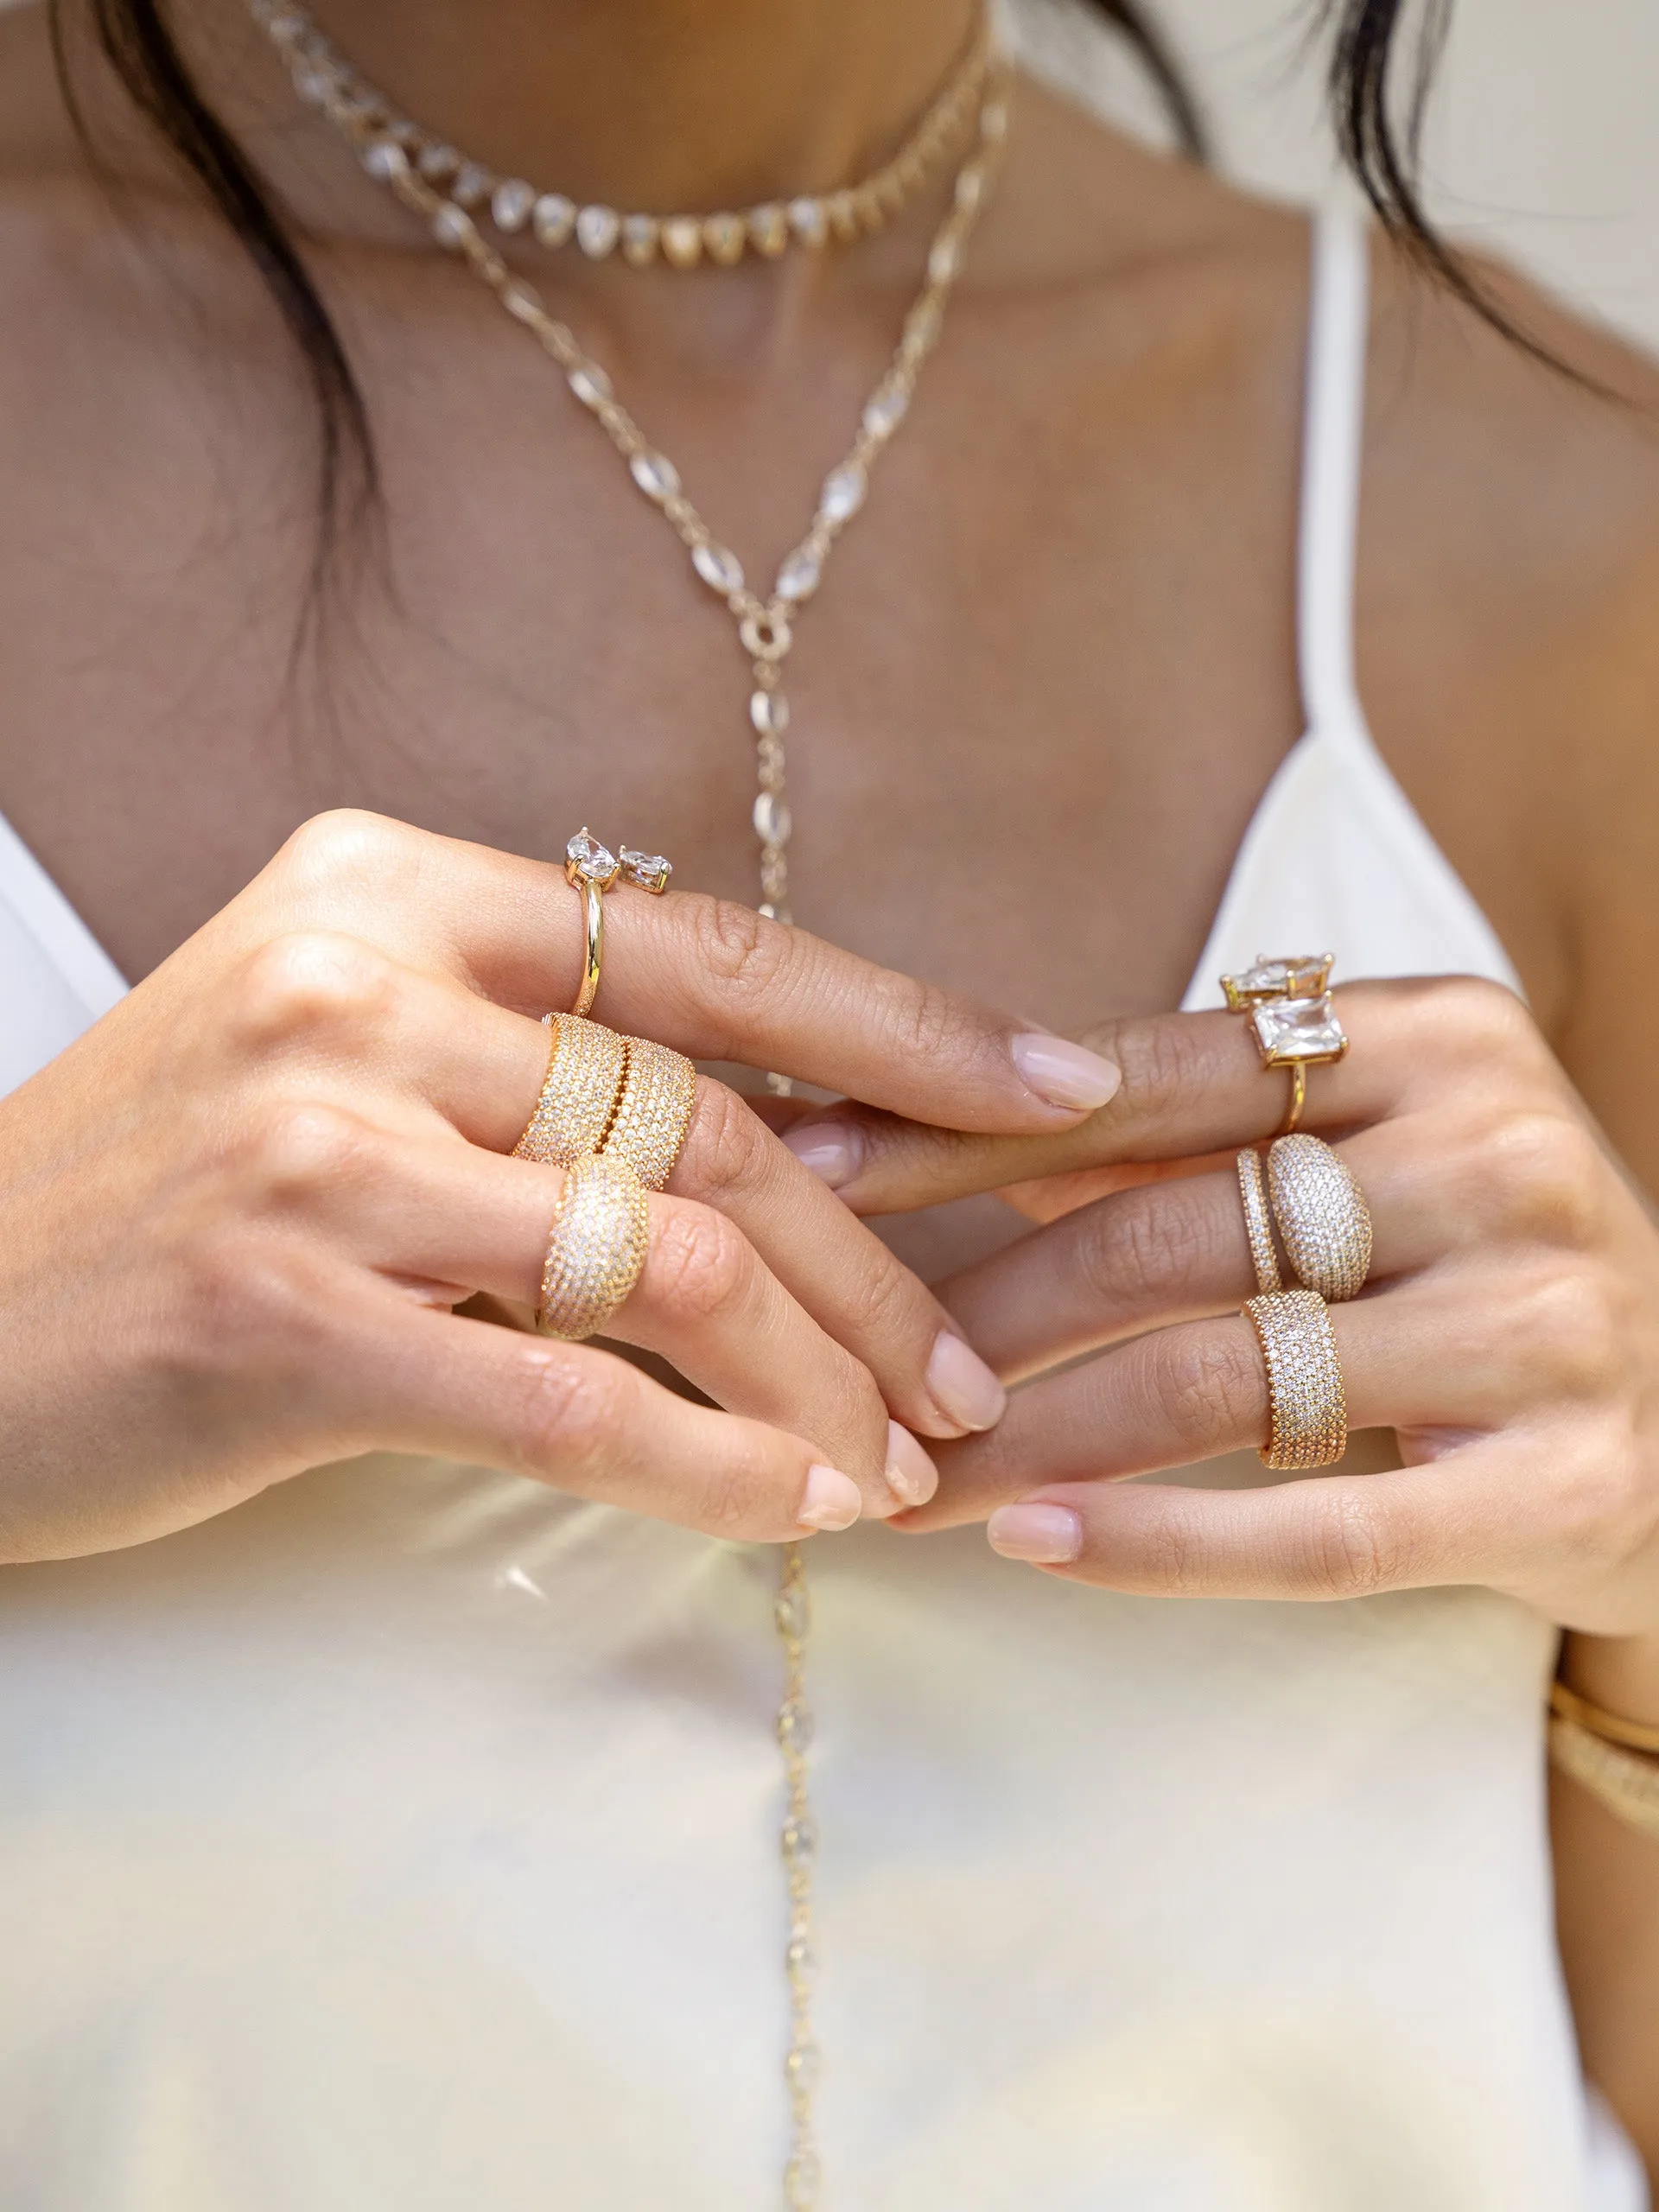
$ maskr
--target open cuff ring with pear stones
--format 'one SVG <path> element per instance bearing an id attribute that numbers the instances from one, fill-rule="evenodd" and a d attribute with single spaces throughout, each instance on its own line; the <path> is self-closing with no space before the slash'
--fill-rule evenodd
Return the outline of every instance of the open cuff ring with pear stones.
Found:
<path id="1" fill-rule="evenodd" d="M 1258 953 L 1253 965 L 1239 974 L 1223 975 L 1221 983 L 1230 1010 L 1247 1014 L 1264 1068 L 1285 1067 L 1290 1074 L 1290 1094 L 1287 1113 L 1278 1133 L 1282 1136 L 1296 1130 L 1305 1106 L 1306 1067 L 1339 1060 L 1350 1046 L 1327 988 L 1334 955 L 1268 956 Z"/>
<path id="2" fill-rule="evenodd" d="M 658 896 L 663 894 L 672 874 L 671 864 L 660 855 L 649 854 L 624 845 L 615 854 L 594 837 L 586 824 L 567 842 L 564 868 L 567 880 L 580 892 L 583 902 L 585 947 L 582 980 L 571 1013 L 585 1016 L 593 1004 L 599 987 L 603 943 L 603 895 L 621 880 Z"/>

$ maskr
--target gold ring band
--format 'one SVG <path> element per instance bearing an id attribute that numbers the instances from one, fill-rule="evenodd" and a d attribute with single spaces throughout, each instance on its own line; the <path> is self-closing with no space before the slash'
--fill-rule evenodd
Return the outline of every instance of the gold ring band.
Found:
<path id="1" fill-rule="evenodd" d="M 1340 1060 L 1350 1046 L 1327 988 L 1333 956 L 1328 955 L 1273 957 L 1259 954 L 1252 968 L 1220 978 L 1227 1007 L 1247 1015 L 1263 1068 L 1286 1067 L 1291 1082 L 1287 1110 L 1276 1134 L 1287 1135 L 1298 1128 L 1306 1106 L 1307 1067 Z"/>
<path id="2" fill-rule="evenodd" d="M 1347 1434 L 1346 1405 L 1341 1370 L 1325 1300 L 1312 1290 L 1297 1288 L 1255 1297 L 1242 1308 L 1256 1331 L 1266 1367 L 1270 1414 L 1269 1435 L 1259 1455 L 1268 1468 L 1282 1471 L 1304 1471 L 1336 1464 L 1344 1454 Z"/>
<path id="3" fill-rule="evenodd" d="M 1363 1193 L 1342 1157 L 1319 1138 L 1306 1133 L 1279 1137 L 1268 1151 L 1267 1181 L 1273 1217 L 1293 1269 L 1303 1285 L 1332 1303 L 1353 1299 L 1364 1286 L 1371 1263 L 1374 1229 Z"/>
<path id="4" fill-rule="evenodd" d="M 673 873 L 671 864 L 660 855 L 649 854 L 625 845 L 614 855 L 585 827 L 567 842 L 564 870 L 567 880 L 582 894 L 584 927 L 584 959 L 581 983 L 570 1012 L 579 1017 L 588 1014 L 599 988 L 603 947 L 604 916 L 603 896 L 621 878 L 653 894 L 663 894 Z"/>
<path id="5" fill-rule="evenodd" d="M 618 1156 L 627 1161 L 649 1189 L 660 1191 L 667 1182 L 684 1142 L 695 1102 L 696 1070 L 688 1058 L 653 1040 L 631 1037 L 625 1039 L 626 1071 L 613 1118 L 601 1148 L 605 1157 Z"/>
<path id="6" fill-rule="evenodd" d="M 1260 1154 L 1255 1147 L 1248 1147 L 1238 1153 L 1236 1165 L 1247 1234 L 1259 1294 L 1278 1293 L 1282 1286 Z"/>
<path id="7" fill-rule="evenodd" d="M 548 1017 L 550 1038 L 547 1071 L 535 1111 L 514 1149 L 514 1156 L 565 1166 L 601 1146 L 614 1118 L 626 1068 L 626 1040 L 611 1030 L 577 1016 L 556 1014 Z"/>
<path id="8" fill-rule="evenodd" d="M 1306 1087 L 1306 1062 L 1295 1060 L 1289 1063 L 1290 1092 L 1287 1112 L 1277 1134 L 1281 1137 L 1297 1131 L 1305 1108 Z"/>
<path id="9" fill-rule="evenodd" d="M 628 1298 L 645 1267 L 649 1239 L 648 1197 L 644 1185 L 623 1159 L 589 1154 L 572 1163 L 550 1228 L 536 1324 L 540 1332 L 569 1341 L 583 1340 L 601 1330 Z"/>

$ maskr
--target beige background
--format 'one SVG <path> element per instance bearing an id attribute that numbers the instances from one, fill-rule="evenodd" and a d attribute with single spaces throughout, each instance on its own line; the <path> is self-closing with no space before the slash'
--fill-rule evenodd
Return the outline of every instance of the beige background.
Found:
<path id="1" fill-rule="evenodd" d="M 1427 147 L 1431 201 L 1440 219 L 1476 244 L 1522 262 L 1562 294 L 1659 347 L 1659 0 L 1455 0 L 1452 35 L 1440 77 Z M 1320 113 L 1319 60 L 1305 54 L 1309 0 L 1153 0 L 1153 6 L 1207 97 L 1225 164 L 1250 182 L 1300 198 L 1327 189 L 1334 162 Z M 1073 73 L 1087 78 L 1120 114 L 1146 114 L 1131 73 L 1088 23 L 1079 35 L 1074 0 L 1015 0 L 1021 17 L 1042 27 L 1044 49 Z"/>

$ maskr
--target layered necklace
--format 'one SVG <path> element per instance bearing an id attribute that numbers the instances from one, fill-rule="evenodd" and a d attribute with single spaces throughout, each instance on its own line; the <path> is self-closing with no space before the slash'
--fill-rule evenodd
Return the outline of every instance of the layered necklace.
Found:
<path id="1" fill-rule="evenodd" d="M 556 363 L 575 400 L 594 417 L 626 464 L 633 484 L 677 535 L 702 584 L 726 607 L 752 675 L 747 715 L 756 749 L 757 789 L 753 808 L 763 914 L 788 923 L 789 814 L 784 741 L 791 715 L 781 677 L 800 610 L 816 592 L 837 537 L 866 502 L 873 468 L 909 410 L 923 364 L 936 346 L 970 236 L 994 185 L 1007 130 L 1010 74 L 982 16 L 965 53 L 898 154 L 860 184 L 731 213 L 633 215 L 499 176 L 401 112 L 345 60 L 292 0 L 250 0 L 254 16 L 283 58 L 297 94 L 346 139 L 366 172 L 421 219 L 440 245 L 456 254 Z M 814 250 L 880 228 L 951 152 L 960 149 L 950 206 L 930 245 L 924 276 L 884 372 L 867 398 L 852 444 L 824 480 L 807 531 L 784 558 L 764 599 L 749 583 L 739 556 L 715 535 L 688 497 L 674 464 L 645 437 L 606 373 L 486 232 L 527 232 L 551 251 L 574 243 L 593 260 L 620 253 L 628 265 L 734 264 L 749 251 L 773 258 L 792 245 Z M 785 1664 L 776 1726 L 786 1783 L 781 1844 L 789 1901 L 785 1963 L 791 2010 L 784 2073 L 791 2120 L 782 2195 L 786 2212 L 811 2212 L 821 2195 L 812 2109 L 820 2059 L 811 2017 L 815 1972 L 812 1878 L 817 1838 L 808 1789 L 812 1720 L 804 1675 L 810 1612 L 802 1550 L 785 1546 L 773 1612 Z M 787 1096 L 789 1077 L 769 1075 L 769 1088 Z"/>

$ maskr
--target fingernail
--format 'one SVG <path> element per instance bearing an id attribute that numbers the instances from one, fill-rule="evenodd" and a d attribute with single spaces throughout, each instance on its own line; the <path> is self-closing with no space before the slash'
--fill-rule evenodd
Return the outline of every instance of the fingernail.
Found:
<path id="1" fill-rule="evenodd" d="M 1027 1503 L 1001 1507 L 991 1514 L 987 1524 L 987 1536 L 992 1549 L 1005 1557 L 1038 1564 L 1069 1563 L 1077 1560 L 1082 1549 L 1083 1529 L 1080 1516 L 1074 1510 L 1055 1505 Z"/>
<path id="2" fill-rule="evenodd" d="M 857 1485 L 848 1475 L 826 1465 L 816 1465 L 810 1469 L 797 1517 L 800 1525 L 830 1533 L 846 1529 L 858 1519 L 861 1508 L 861 1497 Z"/>
<path id="3" fill-rule="evenodd" d="M 938 1472 L 929 1455 L 908 1429 L 890 1420 L 886 1478 L 890 1488 L 906 1508 L 922 1505 L 934 1495 L 938 1484 Z"/>
<path id="4" fill-rule="evenodd" d="M 946 1330 L 938 1336 L 925 1370 L 926 1386 L 946 1421 L 957 1428 L 977 1432 L 991 1428 L 1001 1418 L 1007 1404 L 1006 1390 L 994 1372 L 962 1338 Z"/>
<path id="5" fill-rule="evenodd" d="M 1120 1086 L 1122 1073 L 1116 1064 L 1068 1039 L 1039 1032 L 1015 1036 L 1009 1048 L 1018 1072 L 1028 1087 L 1052 1105 L 1071 1109 L 1100 1108 L 1110 1100 Z"/>
<path id="6" fill-rule="evenodd" d="M 855 1129 L 849 1125 L 830 1122 L 801 1124 L 785 1132 L 782 1140 L 804 1166 L 834 1190 L 854 1179 L 862 1166 L 862 1143 Z"/>

